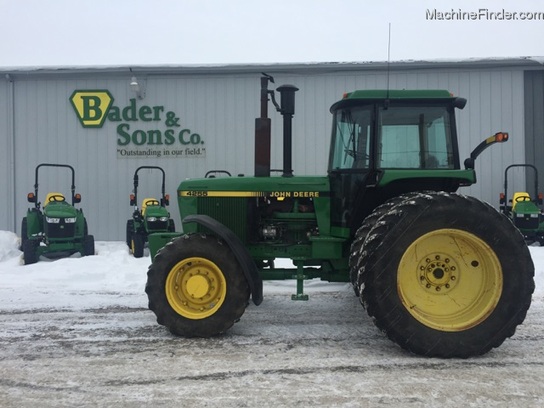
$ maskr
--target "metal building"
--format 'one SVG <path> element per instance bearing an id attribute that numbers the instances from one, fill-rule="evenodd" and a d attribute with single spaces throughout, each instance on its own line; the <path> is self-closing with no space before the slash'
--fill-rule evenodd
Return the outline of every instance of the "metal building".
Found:
<path id="1" fill-rule="evenodd" d="M 170 66 L 16 69 L 1 69 L 0 98 L 0 229 L 20 233 L 21 221 L 29 205 L 25 196 L 34 189 L 34 170 L 39 163 L 71 164 L 76 169 L 76 189 L 82 196 L 81 205 L 89 222 L 89 232 L 99 240 L 124 240 L 126 222 L 132 211 L 129 202 L 135 168 L 144 165 L 159 165 L 166 171 L 166 191 L 172 198 L 170 208 L 179 231 L 180 222 L 175 198 L 177 185 L 184 178 L 202 177 L 209 169 L 224 169 L 234 174 L 252 175 L 254 167 L 254 118 L 259 116 L 260 72 L 273 75 L 276 85 L 292 84 L 300 89 L 296 94 L 296 110 L 293 122 L 293 168 L 296 175 L 326 174 L 331 122 L 329 107 L 347 91 L 360 89 L 445 89 L 469 100 L 465 109 L 458 112 L 458 127 L 462 157 L 466 157 L 481 140 L 499 131 L 509 132 L 511 137 L 507 144 L 491 147 L 477 161 L 478 184 L 460 191 L 486 200 L 497 208 L 505 167 L 514 163 L 536 164 L 544 178 L 544 58 L 514 58 L 456 61 L 416 61 L 385 63 L 337 63 L 203 66 Z M 69 192 L 70 182 L 68 174 L 48 169 L 40 178 L 40 194 L 51 190 Z M 281 116 L 273 114 L 272 168 L 281 168 L 282 160 Z M 159 176 L 150 172 L 140 175 L 139 197 L 159 195 Z M 515 174 L 512 182 L 524 188 L 525 174 Z"/>

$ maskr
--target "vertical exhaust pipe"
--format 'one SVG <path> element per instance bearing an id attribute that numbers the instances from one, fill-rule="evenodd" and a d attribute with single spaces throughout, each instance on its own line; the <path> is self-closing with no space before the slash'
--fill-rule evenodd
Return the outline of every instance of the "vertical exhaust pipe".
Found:
<path id="1" fill-rule="evenodd" d="M 292 85 L 283 85 L 277 88 L 277 90 L 280 94 L 281 107 L 280 112 L 283 117 L 283 172 L 282 177 L 293 177 L 292 160 L 292 119 L 295 112 L 295 92 L 299 90 L 298 88 Z"/>
<path id="2" fill-rule="evenodd" d="M 255 119 L 255 177 L 269 177 L 271 172 L 271 120 L 268 116 L 268 101 L 269 95 L 277 111 L 279 111 L 283 117 L 283 164 L 282 177 L 293 177 L 292 162 L 292 120 L 295 110 L 295 92 L 300 89 L 292 85 L 283 85 L 277 88 L 281 98 L 281 106 L 276 103 L 273 90 L 268 90 L 268 82 L 274 83 L 274 79 L 269 75 L 263 73 L 261 79 L 260 108 L 260 117 Z"/>
<path id="3" fill-rule="evenodd" d="M 260 117 L 255 119 L 255 177 L 270 177 L 271 149 L 271 120 L 268 116 L 268 81 L 275 82 L 271 76 L 262 74 L 266 76 L 261 77 L 260 112 Z"/>

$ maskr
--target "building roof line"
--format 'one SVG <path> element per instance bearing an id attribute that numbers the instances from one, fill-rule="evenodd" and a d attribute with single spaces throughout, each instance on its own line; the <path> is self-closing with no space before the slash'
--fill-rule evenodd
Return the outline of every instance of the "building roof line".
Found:
<path id="1" fill-rule="evenodd" d="M 214 75 L 258 73 L 265 71 L 276 73 L 288 73 L 295 74 L 302 71 L 306 74 L 319 73 L 381 70 L 387 68 L 387 61 L 363 61 L 359 62 L 274 63 L 236 64 L 190 64 L 128 65 L 69 66 L 19 67 L 0 67 L 0 74 L 6 78 L 13 77 L 23 77 L 67 75 L 72 76 L 102 73 L 121 75 L 196 75 Z M 514 67 L 519 67 L 525 69 L 544 69 L 544 57 L 534 56 L 527 57 L 446 59 L 404 60 L 390 62 L 389 69 L 393 71 L 432 69 L 474 69 Z"/>

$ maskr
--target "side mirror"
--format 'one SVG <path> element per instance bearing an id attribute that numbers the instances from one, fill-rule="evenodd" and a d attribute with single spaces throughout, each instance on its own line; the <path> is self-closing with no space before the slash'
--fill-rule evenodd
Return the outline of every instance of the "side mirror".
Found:
<path id="1" fill-rule="evenodd" d="M 74 196 L 74 203 L 80 203 L 81 201 L 81 195 L 78 193 L 77 192 Z"/>
<path id="2" fill-rule="evenodd" d="M 496 134 L 487 138 L 483 141 L 471 152 L 470 157 L 465 160 L 464 164 L 466 169 L 474 169 L 475 161 L 478 156 L 487 148 L 493 144 L 498 143 L 502 143 L 508 141 L 509 137 L 509 134 L 505 132 L 497 132 Z"/>
<path id="3" fill-rule="evenodd" d="M 36 203 L 36 195 L 35 197 L 34 193 L 28 193 L 27 195 L 27 199 L 29 203 Z"/>
<path id="4" fill-rule="evenodd" d="M 136 199 L 134 194 L 130 194 L 130 204 L 131 206 L 135 206 L 136 204 Z"/>

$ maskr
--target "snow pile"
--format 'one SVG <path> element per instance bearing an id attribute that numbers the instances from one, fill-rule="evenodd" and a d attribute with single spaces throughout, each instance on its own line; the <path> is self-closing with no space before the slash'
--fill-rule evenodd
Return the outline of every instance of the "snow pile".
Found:
<path id="1" fill-rule="evenodd" d="M 19 238 L 13 233 L 6 231 L 0 231 L 0 262 L 3 262 L 19 256 L 21 254 L 18 248 L 19 242 Z"/>
<path id="2" fill-rule="evenodd" d="M 85 257 L 77 255 L 52 261 L 42 256 L 37 264 L 23 265 L 22 254 L 18 249 L 19 239 L 14 233 L 0 230 L 0 278 L 2 283 L 0 287 L 0 310 L 12 310 L 24 308 L 33 309 L 80 309 L 102 308 L 114 306 L 147 308 L 147 296 L 144 291 L 146 280 L 146 275 L 150 260 L 146 250 L 143 258 L 137 259 L 130 255 L 125 242 L 96 242 L 96 255 Z M 544 247 L 530 247 L 530 251 L 535 264 L 535 277 L 536 287 L 534 299 L 542 299 L 544 292 Z M 349 284 L 341 283 L 328 283 L 315 279 L 305 283 L 304 292 L 352 291 Z M 296 291 L 295 281 L 267 281 L 264 288 L 265 295 L 272 293 L 283 293 L 290 295 Z"/>
<path id="3" fill-rule="evenodd" d="M 536 286 L 533 298 L 537 297 L 544 298 L 544 247 L 529 246 L 529 248 L 533 261 L 535 268 L 535 284 Z"/>

